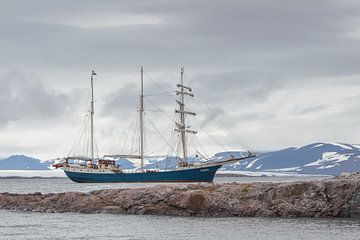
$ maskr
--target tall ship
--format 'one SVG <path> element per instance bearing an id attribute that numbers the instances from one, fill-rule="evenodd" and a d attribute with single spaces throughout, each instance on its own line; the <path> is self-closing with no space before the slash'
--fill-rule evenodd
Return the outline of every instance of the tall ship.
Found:
<path id="1" fill-rule="evenodd" d="M 94 123 L 94 116 L 95 112 L 94 103 L 94 77 L 97 75 L 93 69 L 90 77 L 91 85 L 90 116 L 90 139 L 89 144 L 90 152 L 90 156 L 81 156 L 77 155 L 64 157 L 53 166 L 57 168 L 62 168 L 68 178 L 75 182 L 82 183 L 99 183 L 122 182 L 212 182 L 217 171 L 220 168 L 225 164 L 234 163 L 238 161 L 254 157 L 256 155 L 247 149 L 243 155 L 231 156 L 223 160 L 209 159 L 200 154 L 196 154 L 196 158 L 202 157 L 201 161 L 194 162 L 188 155 L 188 135 L 197 134 L 197 131 L 191 129 L 187 122 L 188 115 L 195 116 L 196 113 L 189 111 L 186 106 L 186 97 L 194 98 L 192 87 L 184 85 L 184 68 L 181 68 L 180 81 L 176 85 L 176 106 L 175 113 L 176 117 L 173 123 L 173 134 L 179 138 L 177 145 L 179 149 L 177 157 L 173 155 L 171 159 L 175 160 L 174 166 L 169 169 L 161 169 L 157 167 L 149 167 L 145 165 L 145 161 L 144 144 L 145 140 L 144 129 L 144 117 L 145 113 L 144 96 L 144 71 L 142 66 L 140 72 L 140 102 L 138 112 L 138 147 L 137 154 L 109 154 L 102 157 L 95 156 Z M 116 159 L 135 159 L 140 160 L 140 166 L 135 169 L 125 169 L 118 165 Z"/>

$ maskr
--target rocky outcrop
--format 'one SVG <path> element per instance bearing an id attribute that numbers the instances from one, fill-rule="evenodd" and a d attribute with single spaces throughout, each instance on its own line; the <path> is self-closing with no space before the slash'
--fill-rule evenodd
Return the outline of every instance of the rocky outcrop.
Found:
<path id="1" fill-rule="evenodd" d="M 135 214 L 143 214 L 189 216 L 243 216 L 252 217 L 256 216 L 275 217 L 353 217 L 360 218 L 360 174 L 348 174 L 328 180 L 287 183 L 257 183 L 205 184 L 197 184 L 162 186 L 156 186 L 151 188 L 133 189 L 118 189 L 93 191 L 88 193 L 70 192 L 54 194 L 43 194 L 39 193 L 27 194 L 20 194 L 0 193 L 0 209 L 43 212 L 69 212 L 92 213 Z"/>

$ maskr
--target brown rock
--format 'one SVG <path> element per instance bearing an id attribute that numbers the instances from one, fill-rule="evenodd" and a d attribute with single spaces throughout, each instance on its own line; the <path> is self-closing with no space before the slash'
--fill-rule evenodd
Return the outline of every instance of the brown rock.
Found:
<path id="1" fill-rule="evenodd" d="M 43 194 L 39 193 L 27 194 L 20 194 L 0 193 L 0 208 L 14 210 L 44 212 L 69 212 L 92 213 L 133 214 L 145 214 L 191 216 L 246 216 L 283 217 L 353 217 L 360 218 L 360 174 L 344 174 L 335 178 L 319 181 L 287 183 L 247 183 L 241 184 L 237 183 L 225 184 L 198 184 L 163 186 L 159 185 L 151 188 L 98 190 L 87 193 L 70 192 L 54 194 Z"/>

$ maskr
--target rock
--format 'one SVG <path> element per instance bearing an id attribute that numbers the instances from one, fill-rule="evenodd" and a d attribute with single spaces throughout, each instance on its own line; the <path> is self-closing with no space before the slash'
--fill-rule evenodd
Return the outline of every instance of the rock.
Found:
<path id="1" fill-rule="evenodd" d="M 73 192 L 44 194 L 39 193 L 27 194 L 20 194 L 0 193 L 0 208 L 12 210 L 43 212 L 49 213 L 58 212 L 102 213 L 121 214 L 145 214 L 162 215 L 219 217 L 232 216 L 252 217 L 256 216 L 269 217 L 314 217 L 318 218 L 333 217 L 345 217 L 360 218 L 360 173 L 353 174 L 342 174 L 341 176 L 325 180 L 288 183 L 239 183 L 217 184 L 159 185 L 151 188 L 133 189 L 121 189 L 99 190 L 86 193 Z"/>

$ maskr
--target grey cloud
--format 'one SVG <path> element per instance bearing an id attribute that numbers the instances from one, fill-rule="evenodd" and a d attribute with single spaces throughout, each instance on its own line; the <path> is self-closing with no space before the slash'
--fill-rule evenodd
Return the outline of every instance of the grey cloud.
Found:
<path id="1" fill-rule="evenodd" d="M 237 118 L 232 120 L 234 120 L 234 122 L 250 122 L 263 121 L 265 122 L 271 120 L 275 117 L 276 117 L 276 113 L 269 111 L 263 111 L 259 112 L 248 112 L 240 113 L 239 116 L 235 117 Z"/>
<path id="2" fill-rule="evenodd" d="M 204 119 L 201 121 L 200 126 L 200 127 L 204 127 L 214 120 L 220 116 L 218 115 L 220 115 L 224 114 L 224 110 L 223 110 L 220 108 L 215 108 L 213 112 L 210 114 L 206 115 Z"/>
<path id="3" fill-rule="evenodd" d="M 113 92 L 108 94 L 104 99 L 104 104 L 102 108 L 102 115 L 111 116 L 118 117 L 116 116 L 121 116 L 125 117 L 131 112 L 136 111 L 138 104 L 138 98 L 139 92 L 137 84 L 130 83 Z"/>
<path id="4" fill-rule="evenodd" d="M 115 117 L 124 116 L 132 113 L 137 111 L 139 107 L 140 83 L 136 83 L 132 80 L 133 82 L 125 84 L 115 91 L 111 92 L 105 96 L 103 101 L 102 114 Z M 163 81 L 163 76 L 159 78 L 159 77 L 153 79 L 146 73 L 144 76 L 144 93 L 145 95 L 144 102 L 148 111 L 157 111 L 162 110 L 174 105 L 175 93 L 175 81 L 173 85 L 171 81 Z M 141 80 L 136 77 L 135 78 L 136 82 Z M 140 73 L 138 77 L 139 78 L 140 78 Z"/>
<path id="5" fill-rule="evenodd" d="M 322 112 L 330 107 L 329 105 L 321 104 L 322 105 L 308 106 L 295 106 L 293 111 L 295 114 L 302 115 L 310 114 L 314 113 L 318 113 Z"/>
<path id="6" fill-rule="evenodd" d="M 136 3 L 129 1 L 110 1 L 100 4 L 96 1 L 77 2 L 69 1 L 62 2 L 50 1 L 23 2 L 25 10 L 19 11 L 14 1 L 5 1 L 3 20 L 0 29 L 4 37 L 0 40 L 3 56 L 0 60 L 3 64 L 18 61 L 24 65 L 50 66 L 80 70 L 95 65 L 105 69 L 122 71 L 141 63 L 151 66 L 167 68 L 180 64 L 187 64 L 197 68 L 226 66 L 233 69 L 242 66 L 270 70 L 275 74 L 288 76 L 295 73 L 305 75 L 330 75 L 335 73 L 348 74 L 358 73 L 359 69 L 356 63 L 360 55 L 358 40 L 346 38 L 345 34 L 356 28 L 351 23 L 351 19 L 358 16 L 359 6 L 355 4 L 349 6 L 330 1 L 301 1 L 270 1 L 205 1 L 184 1 L 180 2 L 164 1 L 140 1 Z M 151 25 L 139 25 L 95 28 L 87 29 L 51 21 L 52 14 L 61 19 L 71 15 L 96 15 L 97 11 L 112 14 L 122 13 L 137 14 L 150 14 L 162 19 L 162 23 Z M 5 14 L 18 10 L 18 15 Z M 26 16 L 17 19 L 21 14 Z M 38 13 L 41 17 L 36 17 Z"/>
<path id="7" fill-rule="evenodd" d="M 43 84 L 37 80 L 34 76 L 27 76 L 21 73 L 13 72 L 3 75 L 0 79 L 1 88 L 0 89 L 0 104 L 1 108 L 0 117 L 0 124 L 5 124 L 14 121 L 24 120 L 26 121 L 31 120 L 46 121 L 60 117 L 61 118 L 65 117 L 67 113 L 70 113 L 73 106 L 77 104 L 77 97 L 78 93 L 74 91 L 69 95 L 62 93 L 58 93 L 45 88 Z"/>
<path id="8" fill-rule="evenodd" d="M 0 73 L 12 70 L 37 73 L 42 79 L 33 79 L 17 73 L 9 73 L 6 78 L 1 78 L 0 101 L 3 110 L 0 114 L 1 123 L 31 119 L 48 123 L 51 119 L 64 117 L 75 112 L 76 103 L 85 99 L 84 92 L 56 92 L 43 86 L 54 86 L 54 90 L 66 86 L 68 91 L 82 84 L 75 76 L 82 76 L 92 68 L 99 70 L 99 77 L 114 73 L 130 74 L 141 64 L 147 69 L 163 72 L 163 76 L 155 77 L 154 81 L 163 86 L 166 91 L 173 91 L 178 78 L 178 67 L 185 65 L 187 79 L 193 87 L 199 110 L 206 110 L 206 106 L 201 101 L 201 96 L 219 114 L 213 119 L 207 115 L 198 115 L 201 124 L 208 126 L 207 122 L 226 118 L 234 130 L 241 130 L 253 145 L 268 149 L 328 136 L 329 131 L 358 122 L 358 98 L 352 97 L 359 83 L 355 75 L 360 75 L 360 40 L 358 24 L 360 5 L 357 1 L 283 1 L 279 0 L 267 1 L 234 0 L 216 1 L 177 1 L 155 0 L 125 1 L 72 1 L 36 0 L 32 1 L 6 0 L 0 2 Z M 97 102 L 96 114 L 97 120 L 109 123 L 105 117 L 110 117 L 120 125 L 137 112 L 139 91 L 138 80 L 115 82 L 105 79 L 106 84 L 98 90 L 109 94 Z M 148 96 L 148 100 L 163 108 L 174 108 L 174 96 L 162 97 Z M 149 81 L 146 85 L 146 93 L 158 93 L 157 86 Z M 297 138 L 282 129 L 293 129 L 294 135 L 299 136 L 304 130 L 311 131 L 309 135 Z M 327 101 L 322 97 L 327 95 L 321 88 L 329 89 L 335 95 Z M 346 127 L 351 130 L 344 131 L 352 140 L 356 137 L 351 127 Z M 310 97 L 316 105 L 303 100 L 314 92 L 319 95 Z M 159 20 L 155 23 L 146 23 L 148 17 Z M 158 117 L 160 126 L 169 119 Z M 132 24 L 128 16 L 141 19 Z M 101 135 L 107 135 L 115 130 L 107 126 L 108 131 Z M 147 101 L 147 109 L 151 111 L 152 105 Z M 104 17 L 115 17 L 110 22 Z M 71 125 L 63 122 L 65 127 Z M 349 94 L 349 98 L 341 102 Z"/>
<path id="9" fill-rule="evenodd" d="M 275 75 L 250 71 L 241 71 L 237 72 L 226 72 L 208 75 L 199 75 L 193 78 L 191 81 L 197 91 L 208 100 L 212 103 L 222 103 L 225 101 L 231 102 L 239 107 L 243 104 L 251 104 L 265 101 L 273 93 L 280 90 L 286 82 L 280 79 Z"/>

